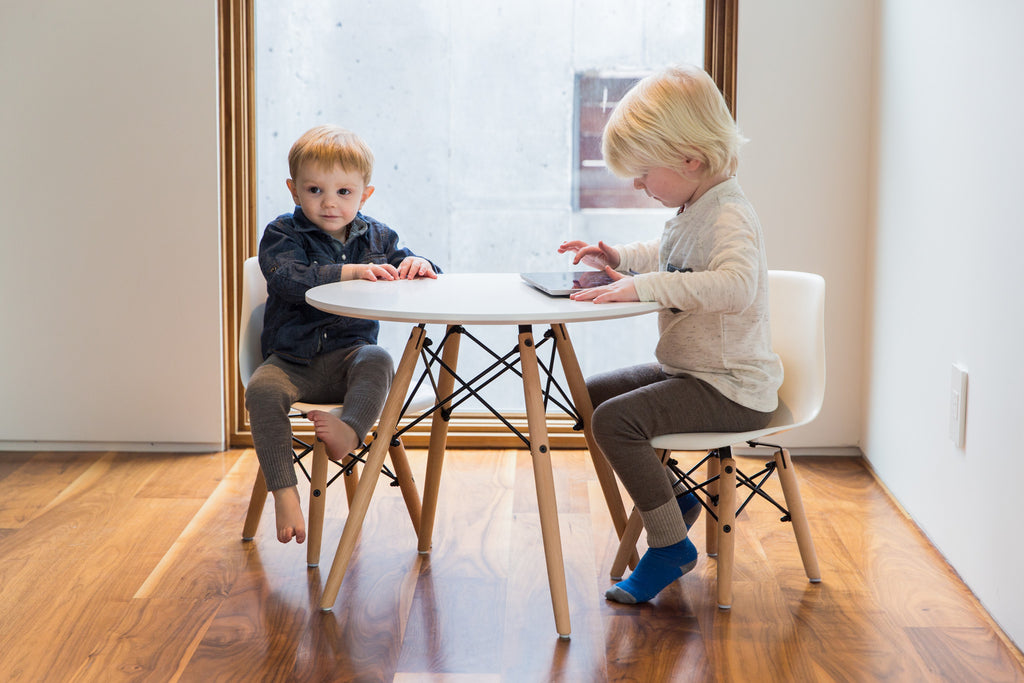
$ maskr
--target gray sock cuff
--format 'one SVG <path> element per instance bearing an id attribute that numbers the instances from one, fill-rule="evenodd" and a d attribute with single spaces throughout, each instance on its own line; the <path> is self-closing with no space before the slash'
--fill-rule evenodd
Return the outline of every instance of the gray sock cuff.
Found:
<path id="1" fill-rule="evenodd" d="M 674 496 L 666 503 L 650 511 L 639 511 L 647 533 L 647 542 L 650 547 L 665 547 L 682 541 L 687 535 L 687 530 L 678 504 Z"/>

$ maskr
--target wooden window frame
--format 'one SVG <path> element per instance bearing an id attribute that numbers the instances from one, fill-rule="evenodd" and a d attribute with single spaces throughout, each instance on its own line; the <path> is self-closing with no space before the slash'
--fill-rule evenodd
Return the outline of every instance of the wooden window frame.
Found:
<path id="1" fill-rule="evenodd" d="M 221 143 L 221 200 L 223 320 L 226 442 L 233 447 L 251 446 L 252 440 L 244 404 L 244 392 L 238 374 L 238 333 L 241 297 L 241 265 L 245 259 L 257 253 L 256 198 L 254 0 L 218 0 Z M 723 93 L 735 117 L 736 111 L 737 0 L 705 0 L 705 66 Z M 448 441 L 451 447 L 484 448 L 514 448 L 521 442 L 496 420 L 484 415 L 461 416 L 452 427 Z M 549 429 L 552 448 L 585 448 L 582 433 L 573 431 L 570 419 L 553 419 Z M 410 431 L 405 440 L 410 447 L 424 447 L 427 442 L 429 426 L 426 420 L 422 426 Z M 518 428 L 525 429 L 525 414 L 512 416 L 510 421 Z"/>

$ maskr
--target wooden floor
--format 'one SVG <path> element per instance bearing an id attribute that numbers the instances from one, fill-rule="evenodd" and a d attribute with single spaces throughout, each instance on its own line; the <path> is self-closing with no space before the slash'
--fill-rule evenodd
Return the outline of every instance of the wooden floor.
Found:
<path id="1" fill-rule="evenodd" d="M 270 502 L 256 541 L 243 543 L 239 534 L 257 464 L 251 449 L 212 455 L 0 453 L 0 681 L 390 681 L 475 682 L 520 681 L 1024 681 L 1020 652 L 1007 644 L 958 577 L 887 497 L 858 458 L 798 458 L 796 463 L 823 573 L 822 584 L 807 583 L 791 529 L 768 504 L 753 502 L 738 519 L 734 604 L 730 612 L 715 607 L 715 560 L 702 555 L 697 568 L 645 606 L 619 606 L 602 599 L 615 546 L 610 520 L 586 454 L 578 451 L 553 452 L 572 624 L 571 640 L 557 638 L 548 594 L 529 456 L 523 451 L 450 451 L 447 457 L 432 553 L 421 557 L 398 490 L 380 484 L 333 613 L 316 609 L 346 512 L 341 482 L 330 490 L 322 567 L 306 569 L 304 547 L 276 543 Z M 410 451 L 414 471 L 422 482 L 425 453 Z M 703 523 L 692 532 L 703 549 Z"/>

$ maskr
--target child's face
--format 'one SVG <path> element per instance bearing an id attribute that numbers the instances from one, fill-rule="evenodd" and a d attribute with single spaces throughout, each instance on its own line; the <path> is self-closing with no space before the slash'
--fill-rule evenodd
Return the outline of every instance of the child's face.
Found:
<path id="1" fill-rule="evenodd" d="M 676 208 L 684 206 L 696 199 L 697 192 L 701 185 L 700 162 L 691 160 L 681 169 L 662 167 L 651 168 L 642 176 L 633 179 L 634 189 L 642 190 L 648 195 L 668 207 Z"/>
<path id="2" fill-rule="evenodd" d="M 346 171 L 339 165 L 327 168 L 308 163 L 300 166 L 295 178 L 286 181 L 295 203 L 300 206 L 307 218 L 323 231 L 336 236 L 342 236 L 346 228 L 373 192 L 374 188 L 365 184 L 361 173 L 354 171 Z"/>

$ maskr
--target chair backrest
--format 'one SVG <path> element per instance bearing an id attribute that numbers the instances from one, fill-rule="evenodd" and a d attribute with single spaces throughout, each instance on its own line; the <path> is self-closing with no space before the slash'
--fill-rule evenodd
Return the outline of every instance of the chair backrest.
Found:
<path id="1" fill-rule="evenodd" d="M 261 338 L 267 295 L 266 281 L 260 268 L 257 257 L 249 257 L 243 264 L 242 298 L 240 316 L 238 360 L 240 378 L 243 386 L 247 386 L 248 381 L 255 370 L 262 363 Z"/>
<path id="2" fill-rule="evenodd" d="M 820 410 L 824 396 L 826 367 L 825 363 L 824 310 L 825 280 L 819 275 L 810 273 L 772 270 L 769 274 L 771 328 L 773 349 L 781 358 L 784 368 L 784 381 L 779 391 L 780 398 L 790 410 L 794 427 L 805 424 L 815 418 Z"/>

